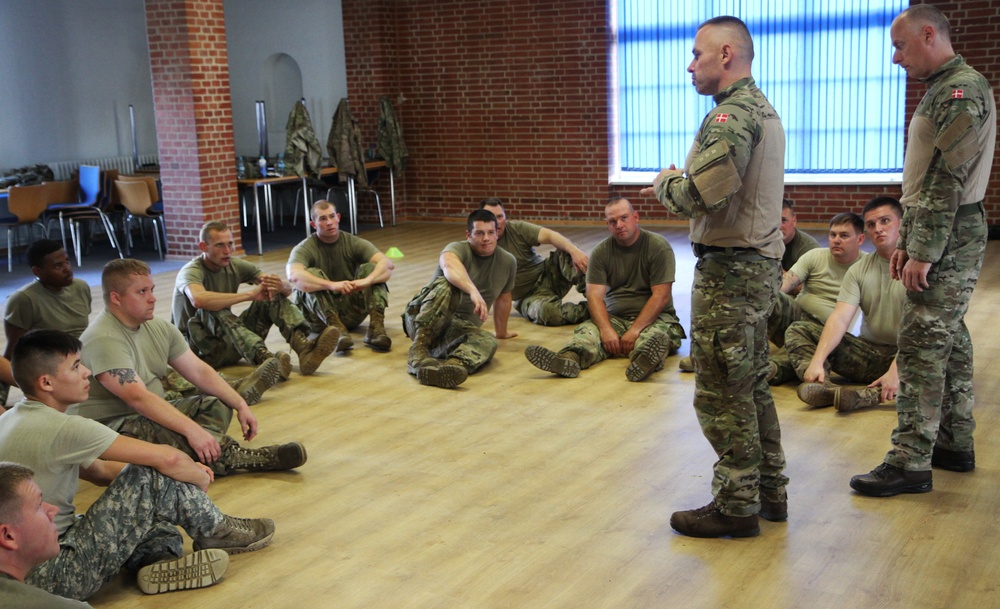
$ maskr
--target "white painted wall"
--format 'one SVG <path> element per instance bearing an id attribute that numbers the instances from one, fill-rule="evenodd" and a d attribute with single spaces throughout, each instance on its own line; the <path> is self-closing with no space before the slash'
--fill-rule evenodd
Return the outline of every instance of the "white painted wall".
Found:
<path id="1" fill-rule="evenodd" d="M 0 5 L 0 161 L 0 169 L 31 164 L 132 154 L 127 105 L 134 104 L 139 154 L 157 153 L 143 0 L 1 0 Z M 247 155 L 257 154 L 254 101 L 263 97 L 262 67 L 269 56 L 285 52 L 297 62 L 302 74 L 303 92 L 319 138 L 324 144 L 333 112 L 347 90 L 340 0 L 225 0 L 236 152 Z M 285 108 L 269 108 L 269 126 L 283 129 L 292 104 Z M 275 155 L 285 145 L 271 137 L 270 152 Z"/>

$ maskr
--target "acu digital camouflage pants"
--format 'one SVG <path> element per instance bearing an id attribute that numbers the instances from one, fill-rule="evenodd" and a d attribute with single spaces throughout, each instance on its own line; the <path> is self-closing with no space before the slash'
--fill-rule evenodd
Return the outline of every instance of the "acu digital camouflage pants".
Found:
<path id="1" fill-rule="evenodd" d="M 540 276 L 530 291 L 514 303 L 515 309 L 526 319 L 536 324 L 546 326 L 555 326 L 577 324 L 589 318 L 589 312 L 586 302 L 563 303 L 563 299 L 575 285 L 581 293 L 585 293 L 585 276 L 574 267 L 571 255 L 556 249 L 545 261 Z"/>
<path id="2" fill-rule="evenodd" d="M 456 316 L 463 293 L 442 277 L 438 277 L 422 289 L 407 305 L 402 316 L 404 333 L 412 339 L 418 328 L 427 328 L 434 337 L 429 350 L 431 356 L 440 359 L 452 358 L 461 362 L 470 375 L 490 361 L 498 348 L 498 342 L 493 333 L 484 330 L 472 323 Z"/>
<path id="3" fill-rule="evenodd" d="M 329 325 L 328 320 L 336 317 L 350 330 L 356 329 L 372 310 L 385 310 L 388 305 L 388 286 L 384 283 L 377 283 L 361 291 L 346 295 L 337 294 L 327 290 L 322 290 L 310 293 L 295 291 L 296 302 L 301 306 L 307 320 L 313 331 L 320 332 Z M 353 279 L 361 279 L 366 277 L 375 269 L 375 263 L 368 262 L 361 265 Z M 321 268 L 307 268 L 308 272 L 325 280 L 331 280 Z"/>
<path id="4" fill-rule="evenodd" d="M 780 428 L 771 392 L 766 380 L 768 357 L 767 317 L 780 284 L 780 261 L 749 253 L 713 253 L 704 254 L 697 262 L 692 293 L 692 321 L 691 354 L 696 372 L 694 407 L 703 432 L 717 454 L 712 489 L 716 504 L 722 513 L 733 516 L 748 516 L 759 512 L 761 498 L 771 501 L 786 501 L 787 478 L 782 473 L 785 461 L 780 439 Z"/>
<path id="5" fill-rule="evenodd" d="M 128 464 L 86 512 L 78 518 L 60 538 L 60 553 L 33 570 L 26 579 L 26 583 L 60 596 L 81 600 L 86 599 L 119 573 L 123 566 L 133 571 L 152 563 L 181 556 L 183 540 L 176 526 L 181 526 L 193 537 L 211 536 L 222 523 L 224 515 L 200 489 L 193 485 L 176 481 L 151 468 Z"/>
<path id="6" fill-rule="evenodd" d="M 295 330 L 300 330 L 308 334 L 309 328 L 301 310 L 287 298 L 279 294 L 271 301 L 253 301 L 249 307 L 238 316 L 228 309 L 217 311 L 198 310 L 188 321 L 187 328 L 181 328 L 195 354 L 215 368 L 237 363 L 241 358 L 252 364 L 259 364 L 262 351 L 268 351 L 265 340 L 272 326 L 276 325 L 286 341 L 290 341 Z"/>
<path id="7" fill-rule="evenodd" d="M 578 325 L 569 344 L 559 353 L 572 352 L 578 356 L 581 369 L 585 369 L 612 356 L 605 351 L 601 342 L 599 327 L 589 320 Z M 629 358 L 638 353 L 649 340 L 657 336 L 662 336 L 669 345 L 667 355 L 675 354 L 679 348 L 682 340 L 686 336 L 682 326 L 668 314 L 662 314 L 640 332 Z M 634 320 L 609 315 L 609 321 L 619 338 L 630 328 Z"/>
<path id="8" fill-rule="evenodd" d="M 237 442 L 226 434 L 232 419 L 233 411 L 217 398 L 198 394 L 169 402 L 180 412 L 197 423 L 214 437 L 224 449 L 227 444 Z M 196 461 L 200 458 L 189 444 L 185 436 L 161 425 L 139 414 L 132 414 L 101 421 L 107 426 L 123 435 L 152 443 L 168 445 L 182 451 Z M 231 473 L 227 466 L 220 459 L 208 465 L 218 477 Z"/>
<path id="9" fill-rule="evenodd" d="M 931 453 L 935 444 L 953 451 L 972 451 L 975 422 L 973 415 L 973 346 L 964 318 L 983 262 L 987 236 L 982 204 L 959 207 L 948 244 L 940 260 L 931 267 L 926 280 L 931 287 L 921 292 L 908 291 L 900 324 L 897 364 L 900 382 L 897 404 L 898 425 L 890 437 L 893 447 L 884 458 L 886 463 L 908 470 L 929 470 Z"/>

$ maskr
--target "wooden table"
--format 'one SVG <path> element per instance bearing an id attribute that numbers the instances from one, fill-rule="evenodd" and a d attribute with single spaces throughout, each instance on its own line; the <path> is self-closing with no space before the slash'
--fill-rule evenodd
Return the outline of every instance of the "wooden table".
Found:
<path id="1" fill-rule="evenodd" d="M 308 191 L 307 178 L 293 175 L 262 178 L 253 178 L 237 180 L 238 186 L 253 187 L 254 193 L 254 215 L 258 247 L 258 255 L 262 255 L 262 238 L 260 216 L 259 186 L 264 188 L 265 204 L 268 210 L 269 230 L 273 230 L 271 187 L 276 184 L 292 183 L 301 180 L 303 191 L 303 206 L 305 222 L 305 234 L 307 238 L 311 233 L 309 220 L 310 216 L 310 208 L 313 202 L 308 198 Z M 353 176 L 349 176 L 347 181 L 348 185 L 348 200 L 350 219 L 350 232 L 357 235 L 357 201 L 355 185 Z M 390 167 L 390 189 L 392 216 L 392 226 L 396 225 L 394 186 L 394 175 Z M 385 160 L 375 160 L 365 163 L 365 170 L 387 168 Z M 335 166 L 323 168 L 320 172 L 320 177 L 332 175 L 339 172 Z"/>

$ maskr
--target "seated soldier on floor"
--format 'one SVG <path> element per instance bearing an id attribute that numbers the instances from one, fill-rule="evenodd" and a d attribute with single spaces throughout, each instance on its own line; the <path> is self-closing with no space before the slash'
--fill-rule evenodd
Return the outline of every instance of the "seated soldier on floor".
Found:
<path id="1" fill-rule="evenodd" d="M 316 232 L 293 248 L 286 266 L 286 273 L 296 292 L 296 301 L 303 309 L 307 320 L 316 331 L 337 333 L 336 352 L 343 352 L 354 347 L 348 331 L 358 327 L 366 317 L 370 320 L 363 342 L 374 350 L 384 352 L 391 349 L 391 341 L 384 327 L 384 312 L 388 305 L 388 288 L 386 283 L 391 277 L 394 265 L 390 259 L 367 240 L 339 230 L 340 216 L 333 203 L 321 199 L 311 207 L 311 224 Z"/>
<path id="2" fill-rule="evenodd" d="M 617 198 L 608 203 L 605 210 L 610 236 L 596 246 L 592 253 L 587 273 L 587 297 L 591 319 L 577 326 L 571 342 L 557 353 L 536 345 L 528 346 L 524 354 L 532 364 L 541 369 L 569 378 L 578 377 L 579 371 L 610 357 L 629 357 L 630 363 L 626 370 L 626 378 L 630 381 L 640 381 L 662 367 L 664 359 L 677 351 L 685 334 L 673 308 L 671 292 L 675 269 L 673 250 L 664 237 L 638 228 L 638 214 L 627 199 Z"/>
<path id="3" fill-rule="evenodd" d="M 403 314 L 404 332 L 413 339 L 408 358 L 408 372 L 416 376 L 421 384 L 453 389 L 491 360 L 498 346 L 498 340 L 517 336 L 506 328 L 512 306 L 512 290 L 515 282 L 516 262 L 513 255 L 497 247 L 497 219 L 491 212 L 481 209 L 471 213 L 467 220 L 466 241 L 454 242 L 445 247 L 439 258 L 439 264 L 431 281 L 408 304 Z M 493 306 L 494 334 L 481 329 Z"/>
<path id="4" fill-rule="evenodd" d="M 35 330 L 23 335 L 13 354 L 14 374 L 26 397 L 0 418 L 0 460 L 22 464 L 35 471 L 35 484 L 26 484 L 35 508 L 43 513 L 32 515 L 54 521 L 59 544 L 52 556 L 25 575 L 24 582 L 60 596 L 84 600 L 117 575 L 123 566 L 136 573 L 139 589 L 148 594 L 212 585 L 225 573 L 229 561 L 227 554 L 256 550 L 269 544 L 274 532 L 273 520 L 236 518 L 223 514 L 204 493 L 213 478 L 211 470 L 172 447 L 151 444 L 123 436 L 100 424 L 65 412 L 70 405 L 87 399 L 90 371 L 80 363 L 80 340 L 55 330 Z M 74 502 L 80 478 L 107 488 L 85 513 L 77 515 Z M 195 554 L 183 555 L 183 540 L 177 526 L 183 527 L 194 540 Z M 33 541 L 44 543 L 44 536 Z"/>
<path id="5" fill-rule="evenodd" d="M 488 198 L 480 202 L 479 207 L 496 215 L 498 224 L 498 246 L 514 255 L 517 261 L 515 285 L 512 294 L 514 308 L 526 319 L 536 324 L 550 326 L 568 325 L 580 323 L 589 317 L 587 302 L 563 303 L 563 299 L 575 285 L 581 293 L 585 293 L 585 276 L 588 264 L 588 256 L 560 233 L 528 222 L 507 219 L 503 204 L 499 198 Z M 545 260 L 533 248 L 542 244 L 551 245 L 557 249 Z"/>
<path id="6" fill-rule="evenodd" d="M 823 325 L 808 321 L 799 321 L 792 324 L 785 334 L 787 352 L 797 373 L 804 382 L 798 389 L 798 397 L 814 407 L 833 406 L 840 411 L 848 411 L 894 399 L 899 385 L 895 359 L 897 350 L 897 336 L 905 295 L 905 288 L 901 282 L 891 279 L 889 261 L 896 248 L 902 216 L 902 207 L 897 199 L 882 195 L 867 202 L 863 211 L 866 229 L 877 250 L 847 271 L 835 308 Z M 831 370 L 855 382 L 870 383 L 866 388 L 841 387 L 828 382 Z M 859 337 L 847 332 L 859 309 L 863 315 Z"/>
<path id="7" fill-rule="evenodd" d="M 120 433 L 151 442 L 171 445 L 212 468 L 217 476 L 244 471 L 271 471 L 292 469 L 306 462 L 305 448 L 298 442 L 252 449 L 242 447 L 226 433 L 235 411 L 245 440 L 252 440 L 257 434 L 257 421 L 244 400 L 211 367 L 192 352 L 178 329 L 155 315 L 154 285 L 148 265 L 135 259 L 113 259 L 104 266 L 102 284 L 105 309 L 82 335 L 84 364 L 92 370 L 97 381 L 91 388 L 90 397 L 76 408 L 76 413 L 103 423 Z M 200 393 L 169 402 L 165 400 L 160 379 L 168 365 L 197 387 Z"/>
<path id="8" fill-rule="evenodd" d="M 233 255 L 235 245 L 230 228 L 222 222 L 211 221 L 201 228 L 199 247 L 203 253 L 183 266 L 176 276 L 172 306 L 172 319 L 196 355 L 215 368 L 236 363 L 243 359 L 257 366 L 273 362 L 272 384 L 289 377 L 291 370 L 290 357 L 284 351 L 274 355 L 266 346 L 265 338 L 274 324 L 298 356 L 301 374 L 308 375 L 315 372 L 323 360 L 333 352 L 338 338 L 334 330 L 323 331 L 315 341 L 309 338 L 310 329 L 300 309 L 288 299 L 292 292 L 292 286 L 276 275 L 263 273 L 257 266 Z M 232 312 L 231 306 L 248 301 L 251 305 L 238 316 Z M 243 292 L 239 291 L 241 284 L 252 284 L 254 289 Z"/>

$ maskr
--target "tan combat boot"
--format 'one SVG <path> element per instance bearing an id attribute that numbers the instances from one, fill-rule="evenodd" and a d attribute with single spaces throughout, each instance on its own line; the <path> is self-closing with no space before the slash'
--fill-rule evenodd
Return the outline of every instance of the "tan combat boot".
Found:
<path id="1" fill-rule="evenodd" d="M 353 340 L 350 336 L 348 330 L 336 313 L 329 312 L 326 316 L 327 327 L 336 329 L 339 335 L 335 351 L 339 353 L 352 349 L 354 345 Z"/>
<path id="2" fill-rule="evenodd" d="M 297 354 L 299 359 L 300 371 L 301 375 L 309 375 L 314 373 L 322 362 L 333 352 L 337 345 L 340 335 L 336 328 L 328 325 L 315 340 L 310 340 L 306 332 L 299 330 L 294 331 L 289 344 Z"/>
<path id="3" fill-rule="evenodd" d="M 430 366 L 437 366 L 442 363 L 430 355 L 429 350 L 433 337 L 428 329 L 417 327 L 409 351 L 407 364 L 409 374 L 418 375 L 418 371 L 423 367 Z"/>
<path id="4" fill-rule="evenodd" d="M 450 358 L 446 361 L 438 365 L 423 366 L 418 369 L 417 374 L 417 378 L 422 385 L 432 386 L 449 389 L 456 387 L 465 381 L 468 375 L 464 365 L 458 359 Z"/>
<path id="5" fill-rule="evenodd" d="M 391 340 L 387 335 L 384 325 L 384 310 L 380 309 L 374 309 L 370 312 L 368 329 L 363 342 L 376 350 L 381 351 L 388 351 L 391 347 Z"/>

